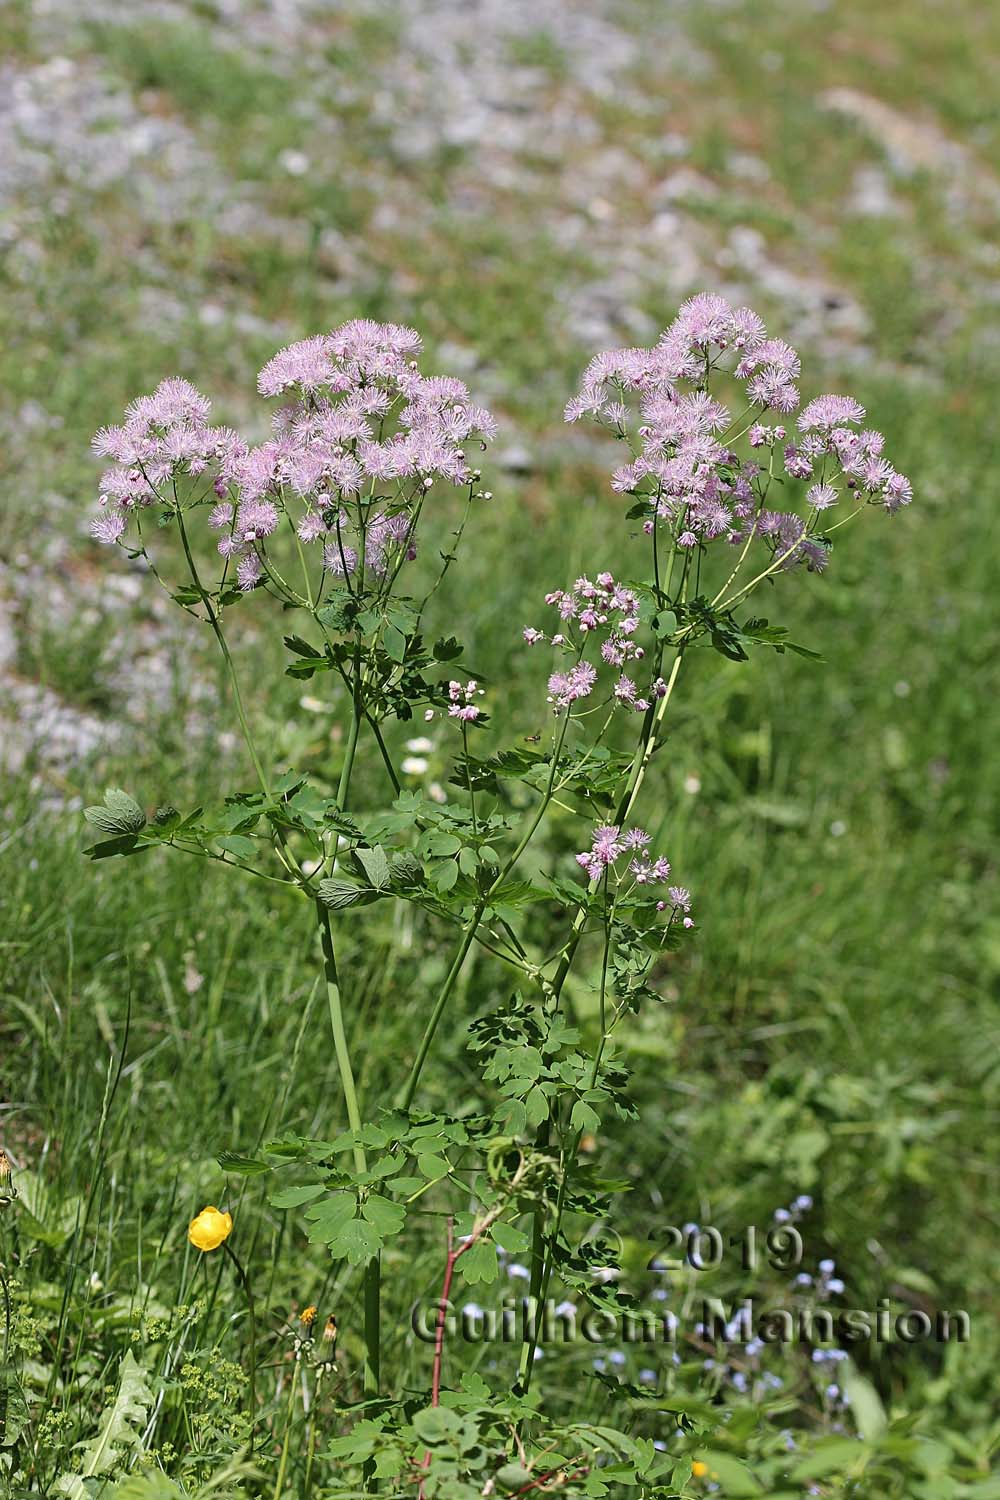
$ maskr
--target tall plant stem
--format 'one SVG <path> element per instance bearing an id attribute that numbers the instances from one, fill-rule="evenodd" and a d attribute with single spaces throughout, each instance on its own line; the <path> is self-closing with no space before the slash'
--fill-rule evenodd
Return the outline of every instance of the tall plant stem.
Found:
<path id="1" fill-rule="evenodd" d="M 614 813 L 613 822 L 621 827 L 628 820 L 639 794 L 648 766 L 656 748 L 659 731 L 666 713 L 680 669 L 683 653 L 682 649 L 677 652 L 663 696 L 652 713 L 645 733 L 636 750 L 625 788 Z M 550 1004 L 553 1008 L 558 1001 L 584 929 L 589 911 L 589 901 L 578 908 L 567 944 L 564 948 L 551 984 Z M 588 889 L 588 898 L 597 889 L 598 883 L 592 881 Z"/>
<path id="2" fill-rule="evenodd" d="M 362 1121 L 344 1022 L 341 991 L 332 929 L 328 909 L 318 900 L 316 910 L 320 932 L 331 1028 L 350 1129 L 357 1139 L 352 1153 L 356 1172 L 363 1173 L 367 1170 L 366 1154 L 360 1139 Z M 365 1396 L 377 1396 L 380 1384 L 380 1309 L 381 1291 L 380 1258 L 376 1255 L 366 1263 L 363 1277 L 365 1357 L 363 1375 Z M 354 767 L 364 707 L 361 696 L 360 653 L 356 649 L 352 690 L 352 709 L 344 760 L 338 785 L 337 804 L 345 812 Z M 371 1483 L 371 1473 L 366 1465 L 365 1476 L 367 1488 Z M 340 835 L 334 841 L 333 856 L 335 861 Z"/>
<path id="3" fill-rule="evenodd" d="M 183 548 L 194 586 L 199 592 L 206 611 L 207 617 L 221 651 L 230 681 L 235 706 L 242 734 L 265 797 L 271 798 L 269 784 L 251 732 L 234 663 L 219 618 L 208 593 L 202 585 L 190 545 L 181 509 L 178 504 L 177 516 Z"/>
<path id="4" fill-rule="evenodd" d="M 406 1111 L 411 1106 L 422 1070 L 431 1046 L 436 1030 L 473 941 L 487 903 L 485 897 L 477 905 L 466 927 L 458 950 L 447 974 L 428 1021 L 415 1059 L 406 1083 L 399 1097 L 399 1106 Z"/>
<path id="5" fill-rule="evenodd" d="M 339 979 L 329 912 L 320 901 L 315 904 L 321 939 L 324 970 L 333 1040 L 350 1129 L 356 1138 L 353 1153 L 355 1172 L 367 1172 L 367 1157 L 360 1139 L 362 1123 L 354 1075 L 344 1023 Z M 365 1394 L 370 1397 L 378 1394 L 380 1379 L 380 1264 L 376 1256 L 367 1263 L 364 1274 L 364 1306 L 365 1358 L 363 1378 Z"/>
<path id="6" fill-rule="evenodd" d="M 286 1410 L 279 1464 L 272 1500 L 282 1500 L 284 1489 L 284 1482 L 289 1452 L 291 1428 L 300 1367 L 295 1364 L 289 1384 L 289 1394 Z"/>
<path id="7" fill-rule="evenodd" d="M 680 647 L 675 657 L 664 694 L 650 714 L 645 727 L 645 732 L 637 747 L 626 784 L 614 814 L 613 822 L 621 827 L 627 821 L 638 797 L 679 673 L 684 651 Z M 590 881 L 587 901 L 578 907 L 568 940 L 562 952 L 548 995 L 548 1007 L 552 1012 L 557 1008 L 566 979 L 573 962 L 589 916 L 590 898 L 599 887 L 600 881 Z M 547 1254 L 544 1226 L 545 1207 L 539 1203 L 534 1214 L 531 1269 L 529 1296 L 537 1305 L 543 1286 L 547 1289 L 551 1275 L 551 1254 Z M 533 1365 L 533 1350 L 526 1339 L 522 1347 L 519 1386 L 526 1391 L 530 1382 Z M 561 1222 L 567 1162 L 564 1161 L 564 1174 L 560 1186 L 556 1209 L 556 1225 Z M 538 1145 L 541 1150 L 548 1144 L 549 1122 L 545 1121 L 539 1128 Z M 602 1033 L 603 1029 L 603 987 L 606 981 L 606 954 L 602 979 Z"/>
<path id="8" fill-rule="evenodd" d="M 353 672 L 349 675 L 341 670 L 341 676 L 351 695 L 351 714 L 342 768 L 338 782 L 337 803 L 341 811 L 346 811 L 347 801 L 358 746 L 361 723 L 363 719 L 369 723 L 376 737 L 381 752 L 391 772 L 391 764 L 379 730 L 364 702 L 361 677 L 360 646 L 355 646 Z M 334 838 L 333 857 L 335 862 L 340 842 L 340 835 Z M 323 627 L 324 635 L 330 645 L 329 632 Z"/>
<path id="9" fill-rule="evenodd" d="M 9 1352 L 12 1312 L 9 1284 L 4 1265 L 0 1261 L 0 1287 L 3 1295 L 4 1329 L 2 1349 L 2 1355 L 0 1355 L 0 1372 L 6 1373 Z"/>
<path id="10" fill-rule="evenodd" d="M 352 712 L 345 752 L 345 759 L 338 785 L 337 799 L 338 805 L 342 811 L 346 810 L 346 802 L 357 749 L 359 735 L 361 715 L 356 707 Z"/>
<path id="11" fill-rule="evenodd" d="M 250 1387 L 249 1392 L 250 1414 L 250 1450 L 252 1454 L 254 1444 L 254 1430 L 257 1412 L 256 1390 L 257 1336 L 255 1302 L 248 1276 L 245 1269 L 228 1242 L 224 1240 L 223 1249 L 233 1264 L 241 1283 L 247 1301 L 250 1321 Z"/>
<path id="12" fill-rule="evenodd" d="M 406 1110 L 410 1107 L 437 1028 L 476 934 L 484 913 L 492 897 L 505 881 L 532 839 L 551 801 L 561 752 L 569 720 L 568 712 L 564 717 L 554 748 L 545 791 L 528 825 L 513 852 L 476 906 L 463 935 L 459 949 L 449 969 L 426 1026 L 417 1055 L 399 1099 L 400 1107 Z"/>
<path id="13" fill-rule="evenodd" d="M 554 1255 L 563 1219 L 570 1166 L 577 1155 L 584 1132 L 582 1127 L 576 1131 L 568 1151 L 564 1146 L 561 1152 L 561 1171 L 553 1224 L 547 1246 L 542 1212 L 535 1214 L 533 1252 L 533 1287 L 537 1273 L 537 1289 L 528 1294 L 535 1298 L 535 1315 L 530 1322 L 530 1337 L 527 1332 L 522 1342 L 518 1373 L 518 1388 L 525 1393 L 530 1385 L 537 1345 L 538 1316 L 545 1306 L 554 1264 Z M 607 912 L 608 874 L 606 869 L 603 878 L 606 917 L 599 998 L 600 1037 L 595 1053 L 589 1085 L 592 1091 L 596 1086 L 609 1033 L 607 1022 L 607 986 L 610 957 L 613 911 Z"/>

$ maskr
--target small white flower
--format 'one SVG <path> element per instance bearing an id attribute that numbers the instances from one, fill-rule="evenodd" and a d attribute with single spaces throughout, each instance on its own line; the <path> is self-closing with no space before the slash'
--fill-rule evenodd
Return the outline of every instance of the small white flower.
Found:
<path id="1" fill-rule="evenodd" d="M 406 749 L 415 754 L 426 754 L 430 752 L 434 749 L 434 742 L 425 736 L 420 736 L 406 741 Z"/>
<path id="2" fill-rule="evenodd" d="M 279 154 L 278 161 L 279 166 L 291 176 L 301 177 L 308 172 L 310 165 L 309 159 L 303 152 L 292 149 L 286 149 Z"/>
<path id="3" fill-rule="evenodd" d="M 404 758 L 401 765 L 401 768 L 404 775 L 421 776 L 427 771 L 429 763 L 426 758 L 419 756 L 411 755 Z"/>

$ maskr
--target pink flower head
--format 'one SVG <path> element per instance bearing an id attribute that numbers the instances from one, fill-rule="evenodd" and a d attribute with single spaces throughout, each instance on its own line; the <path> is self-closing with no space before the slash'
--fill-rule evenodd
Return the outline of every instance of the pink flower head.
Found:
<path id="1" fill-rule="evenodd" d="M 617 825 L 604 825 L 595 828 L 590 849 L 576 855 L 577 863 L 586 870 L 591 880 L 599 880 L 606 869 L 613 864 L 625 847 L 619 838 L 620 830 Z"/>
<path id="2" fill-rule="evenodd" d="M 448 683 L 449 716 L 464 723 L 473 722 L 479 718 L 481 711 L 474 698 L 484 696 L 484 690 L 480 688 L 475 680 L 469 680 L 464 686 L 455 679 Z"/>
<path id="3" fill-rule="evenodd" d="M 884 494 L 884 503 L 887 510 L 893 511 L 912 502 L 913 494 L 912 485 L 906 476 L 893 472 L 885 483 Z"/>
<path id="4" fill-rule="evenodd" d="M 634 827 L 627 831 L 622 840 L 623 848 L 628 849 L 644 848 L 650 844 L 651 840 L 649 833 L 638 827 Z"/>
<path id="5" fill-rule="evenodd" d="M 786 471 L 791 477 L 803 479 L 811 477 L 813 470 L 813 462 L 809 455 L 798 448 L 793 444 L 789 444 L 784 450 L 785 466 Z"/>
<path id="6" fill-rule="evenodd" d="M 859 424 L 865 417 L 865 409 L 854 398 L 833 394 L 827 394 L 816 398 L 807 404 L 799 416 L 798 425 L 800 431 L 807 432 L 814 430 L 828 431 L 845 423 Z"/>
<path id="7" fill-rule="evenodd" d="M 835 504 L 839 497 L 837 490 L 831 485 L 827 483 L 812 485 L 806 492 L 806 501 L 818 510 L 824 510 Z"/>
<path id="8" fill-rule="evenodd" d="M 297 534 L 304 543 L 312 543 L 327 534 L 327 528 L 322 517 L 314 512 L 307 512 L 299 521 L 296 528 Z"/>
<path id="9" fill-rule="evenodd" d="M 208 520 L 209 527 L 214 530 L 219 530 L 230 525 L 234 515 L 234 507 L 228 503 L 220 503 L 212 508 Z"/>
<path id="10" fill-rule="evenodd" d="M 326 541 L 323 548 L 323 556 L 324 568 L 335 577 L 343 577 L 354 573 L 358 563 L 358 554 L 356 549 L 334 537 Z"/>
<path id="11" fill-rule="evenodd" d="M 237 578 L 240 589 L 245 592 L 251 592 L 261 579 L 263 572 L 262 564 L 256 554 L 251 552 L 241 559 L 237 568 Z"/>
<path id="12" fill-rule="evenodd" d="M 279 514 L 276 506 L 271 501 L 251 500 L 240 505 L 236 518 L 236 532 L 244 542 L 251 542 L 271 535 L 278 526 Z"/>
<path id="13" fill-rule="evenodd" d="M 580 662 L 568 672 L 558 672 L 551 675 L 548 682 L 548 701 L 554 705 L 556 713 L 569 708 L 573 703 L 590 695 L 597 678 L 597 671 L 590 663 Z"/>
<path id="14" fill-rule="evenodd" d="M 106 545 L 116 544 L 120 540 L 127 528 L 127 515 L 119 509 L 108 511 L 95 517 L 90 524 L 90 531 L 95 540 Z"/>
<path id="15" fill-rule="evenodd" d="M 294 386 L 299 386 L 303 391 L 312 392 L 329 381 L 335 375 L 329 336 L 320 335 L 297 342 L 279 351 L 264 365 L 258 377 L 258 390 L 263 397 L 277 395 Z"/>

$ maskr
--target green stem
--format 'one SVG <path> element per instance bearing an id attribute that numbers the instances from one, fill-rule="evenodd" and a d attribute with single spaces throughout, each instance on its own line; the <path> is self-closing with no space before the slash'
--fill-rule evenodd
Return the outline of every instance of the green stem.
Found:
<path id="1" fill-rule="evenodd" d="M 223 1241 L 223 1248 L 233 1264 L 240 1279 L 248 1305 L 250 1324 L 250 1449 L 252 1454 L 254 1444 L 254 1431 L 257 1412 L 256 1388 L 257 1346 L 257 1332 L 255 1303 L 247 1272 L 227 1241 Z"/>
<path id="2" fill-rule="evenodd" d="M 474 838 L 478 837 L 478 829 L 475 793 L 468 753 L 468 733 L 465 721 L 462 721 L 462 730 L 463 752 L 465 761 L 467 781 L 467 788 L 469 792 L 471 808 L 472 828 Z"/>
<path id="3" fill-rule="evenodd" d="M 282 1500 L 284 1489 L 284 1482 L 289 1452 L 291 1427 L 294 1409 L 294 1404 L 299 1372 L 297 1363 L 290 1379 L 289 1397 L 287 1405 L 280 1458 L 273 1495 L 273 1500 Z"/>
<path id="4" fill-rule="evenodd" d="M 350 1130 L 356 1136 L 353 1154 L 355 1171 L 361 1175 L 367 1171 L 366 1153 L 360 1139 L 362 1123 L 351 1059 L 345 1030 L 338 971 L 328 909 L 317 900 L 316 909 L 321 939 L 324 969 L 332 1034 Z M 366 1264 L 364 1276 L 365 1336 L 364 1389 L 367 1396 L 378 1395 L 380 1367 L 380 1261 L 375 1257 Z"/>
<path id="5" fill-rule="evenodd" d="M 365 716 L 372 731 L 382 758 L 383 763 L 395 793 L 398 797 L 401 790 L 401 786 L 390 757 L 378 722 L 367 709 Z"/>
<path id="6" fill-rule="evenodd" d="M 570 717 L 568 709 L 562 720 L 561 728 L 554 745 L 546 787 L 538 806 L 516 847 L 490 888 L 489 896 L 505 881 L 519 860 L 533 837 L 543 818 L 552 799 L 559 762 L 568 727 Z"/>
<path id="7" fill-rule="evenodd" d="M 477 929 L 488 901 L 488 896 L 481 899 L 467 925 L 459 948 L 451 965 L 428 1021 L 406 1084 L 399 1097 L 399 1106 L 406 1111 L 411 1106 L 422 1070 L 431 1046 L 436 1030 L 465 960 L 475 938 Z"/>
<path id="8" fill-rule="evenodd" d="M 561 1174 L 552 1229 L 547 1244 L 544 1233 L 544 1215 L 536 1212 L 533 1228 L 533 1288 L 535 1284 L 535 1268 L 538 1267 L 537 1288 L 529 1293 L 535 1298 L 536 1316 L 531 1321 L 532 1335 L 523 1339 L 518 1372 L 518 1390 L 524 1394 L 530 1386 L 537 1340 L 537 1321 L 547 1299 L 554 1265 L 554 1256 L 564 1213 L 567 1183 L 572 1164 L 578 1154 L 583 1131 L 579 1128 L 568 1152 L 564 1148 L 561 1154 Z M 605 869 L 604 880 L 606 919 L 599 1002 L 600 1037 L 594 1058 L 590 1081 L 591 1091 L 596 1087 L 608 1034 L 607 1019 L 607 981 L 610 958 L 613 911 L 607 912 L 608 873 Z"/>
<path id="9" fill-rule="evenodd" d="M 629 778 L 614 815 L 613 822 L 621 827 L 627 821 L 635 804 L 656 745 L 659 729 L 665 716 L 679 672 L 683 653 L 682 649 L 677 652 L 664 695 L 651 712 L 645 735 L 638 745 L 630 770 Z M 587 921 L 590 903 L 582 903 L 577 911 L 568 941 L 562 952 L 559 963 L 551 984 L 550 1003 L 553 1007 L 558 1001 Z M 588 898 L 597 888 L 598 882 L 592 881 L 588 888 Z"/>
<path id="10" fill-rule="evenodd" d="M 346 801 L 358 743 L 361 715 L 354 709 L 351 716 L 345 753 L 345 759 L 338 785 L 337 802 L 341 811 L 346 811 Z"/>
<path id="11" fill-rule="evenodd" d="M 185 555 L 195 588 L 199 591 L 207 613 L 207 617 L 223 656 L 230 680 L 236 710 L 244 740 L 265 796 L 270 800 L 269 785 L 251 733 L 235 668 L 229 648 L 217 614 L 207 590 L 202 585 L 190 545 L 181 509 L 178 504 L 177 513 L 180 534 Z"/>
<path id="12" fill-rule="evenodd" d="M 303 1488 L 304 1494 L 304 1500 L 308 1500 L 311 1493 L 311 1485 L 317 1435 L 315 1408 L 316 1393 L 314 1391 L 314 1405 L 310 1408 L 309 1419 L 309 1433 L 304 1484 Z"/>
<path id="13" fill-rule="evenodd" d="M 513 852 L 477 905 L 464 933 L 460 947 L 447 974 L 425 1029 L 417 1056 L 399 1100 L 401 1108 L 408 1109 L 412 1103 L 420 1076 L 437 1028 L 465 960 L 474 940 L 484 912 L 494 894 L 507 878 L 533 837 L 551 801 L 560 756 L 569 720 L 568 711 L 564 718 L 553 752 L 546 789 L 529 824 Z"/>
<path id="14" fill-rule="evenodd" d="M 12 1313 L 9 1283 L 4 1268 L 0 1264 L 0 1286 L 3 1292 L 4 1314 L 4 1332 L 2 1356 L 0 1360 L 0 1373 L 5 1375 L 8 1361 Z"/>
<path id="15" fill-rule="evenodd" d="M 175 497 L 176 512 L 183 546 L 194 586 L 199 591 L 211 627 L 226 665 L 240 727 L 264 796 L 270 802 L 272 798 L 268 779 L 256 749 L 245 708 L 236 670 L 218 614 L 213 605 L 209 594 L 202 584 L 189 542 L 181 508 Z M 276 851 L 280 860 L 289 873 L 296 876 L 303 889 L 309 888 L 310 880 L 304 876 L 298 861 L 292 852 L 282 830 L 275 826 Z"/>
<path id="16" fill-rule="evenodd" d="M 647 768 L 655 749 L 658 734 L 679 673 L 683 650 L 678 649 L 664 695 L 650 713 L 645 726 L 645 732 L 637 748 L 626 785 L 614 815 L 614 822 L 621 827 L 626 822 L 638 796 Z M 589 899 L 598 889 L 600 881 L 591 881 L 588 887 L 588 900 L 578 907 L 569 938 L 560 958 L 549 992 L 548 1007 L 554 1011 L 558 1005 L 565 982 L 573 962 L 589 916 Z M 544 1205 L 539 1203 L 534 1212 L 532 1255 L 532 1274 L 528 1293 L 537 1303 L 551 1276 L 551 1255 L 546 1253 L 544 1229 Z M 523 1345 L 519 1371 L 519 1387 L 527 1389 L 533 1357 L 527 1339 Z M 561 1222 L 566 1163 L 556 1204 L 556 1225 Z M 539 1128 L 538 1145 L 541 1150 L 547 1144 L 549 1121 Z M 602 1033 L 603 1029 L 603 1003 L 602 999 Z"/>
<path id="17" fill-rule="evenodd" d="M 321 938 L 325 977 L 332 1033 L 350 1129 L 355 1133 L 360 1132 L 362 1124 L 353 1071 L 345 1031 L 338 972 L 328 909 L 317 900 L 316 907 Z M 363 1146 L 359 1140 L 354 1147 L 354 1166 L 359 1173 L 368 1169 Z"/>
<path id="18" fill-rule="evenodd" d="M 333 936 L 328 909 L 318 901 L 316 907 L 320 930 L 331 1027 L 350 1128 L 356 1139 L 353 1155 L 356 1173 L 364 1173 L 367 1169 L 366 1153 L 360 1139 L 362 1122 L 344 1023 L 341 993 Z M 363 1278 L 365 1355 L 363 1382 L 366 1396 L 377 1396 L 380 1383 L 380 1309 L 381 1275 L 380 1258 L 376 1255 L 366 1263 Z M 363 709 L 361 698 L 360 651 L 359 646 L 355 652 L 351 719 L 342 770 L 338 785 L 337 802 L 341 812 L 345 810 L 355 761 Z M 366 1465 L 365 1476 L 366 1488 L 371 1486 L 371 1469 Z M 334 861 L 339 843 L 338 835 L 334 844 Z"/>

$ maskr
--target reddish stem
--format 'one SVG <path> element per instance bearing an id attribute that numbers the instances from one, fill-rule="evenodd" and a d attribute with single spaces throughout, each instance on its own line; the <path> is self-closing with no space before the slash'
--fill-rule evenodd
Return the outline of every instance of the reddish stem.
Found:
<path id="1" fill-rule="evenodd" d="M 447 1255 L 444 1276 L 439 1300 L 436 1325 L 432 1381 L 432 1407 L 437 1407 L 440 1403 L 440 1392 L 447 1309 L 456 1261 L 471 1241 L 467 1242 L 456 1252 L 453 1247 L 453 1219 L 450 1215 L 447 1221 Z M 429 1452 L 425 1456 L 425 1467 L 429 1466 L 431 1456 Z"/>
<path id="2" fill-rule="evenodd" d="M 512 1493 L 515 1497 L 527 1493 L 532 1490 L 540 1488 L 556 1477 L 561 1484 L 566 1484 L 589 1473 L 589 1468 L 584 1466 L 567 1474 L 558 1469 L 547 1471 Z"/>
<path id="3" fill-rule="evenodd" d="M 474 1245 L 488 1225 L 488 1221 L 475 1227 L 470 1235 L 455 1250 L 453 1235 L 453 1217 L 449 1216 L 447 1222 L 447 1255 L 437 1314 L 432 1379 L 432 1407 L 439 1407 L 443 1359 L 444 1339 L 448 1305 L 455 1266 L 459 1258 Z M 424 1470 L 429 1469 L 432 1457 L 431 1450 L 426 1450 L 422 1465 Z M 425 1500 L 422 1481 L 418 1500 Z"/>
<path id="4" fill-rule="evenodd" d="M 473 1247 L 491 1227 L 501 1213 L 503 1205 L 502 1201 L 473 1222 L 472 1230 L 456 1250 L 454 1243 L 454 1218 L 449 1214 L 447 1221 L 447 1254 L 441 1292 L 439 1299 L 435 1333 L 435 1345 L 432 1380 L 432 1408 L 439 1407 L 443 1358 L 444 1338 L 450 1292 L 456 1263 L 460 1257 Z M 511 1184 L 512 1191 L 519 1186 L 526 1168 L 523 1156 Z M 432 1456 L 429 1448 L 425 1453 L 421 1467 L 425 1471 L 430 1467 Z M 424 1500 L 424 1484 L 421 1478 L 419 1500 Z"/>

